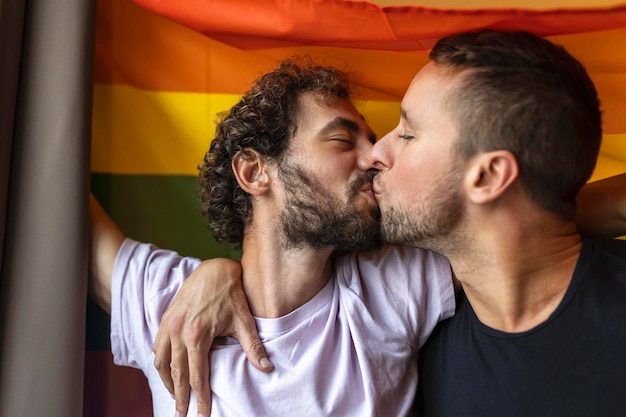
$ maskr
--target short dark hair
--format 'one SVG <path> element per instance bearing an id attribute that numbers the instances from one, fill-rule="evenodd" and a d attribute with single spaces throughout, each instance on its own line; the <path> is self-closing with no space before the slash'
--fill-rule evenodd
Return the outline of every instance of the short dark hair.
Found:
<path id="1" fill-rule="evenodd" d="M 231 161 L 238 152 L 248 148 L 256 150 L 270 162 L 279 163 L 287 148 L 289 140 L 296 134 L 299 97 L 305 93 L 314 93 L 316 97 L 326 103 L 331 103 L 336 99 L 351 99 L 350 84 L 348 74 L 334 67 L 318 65 L 309 57 L 297 57 L 283 60 L 277 68 L 261 76 L 242 97 L 222 118 L 216 129 L 216 134 L 204 159 L 199 168 L 199 191 L 202 213 L 209 219 L 209 226 L 217 241 L 241 246 L 245 227 L 252 219 L 250 196 L 239 187 L 231 167 Z"/>
<path id="2" fill-rule="evenodd" d="M 462 82 L 448 97 L 451 110 L 459 117 L 457 121 L 459 130 L 458 149 L 461 156 L 467 158 L 478 152 L 502 149 L 512 152 L 518 160 L 521 185 L 532 199 L 544 208 L 570 218 L 575 208 L 575 198 L 581 187 L 587 182 L 594 170 L 602 138 L 600 103 L 593 83 L 582 64 L 563 48 L 547 40 L 526 32 L 512 32 L 483 30 L 449 36 L 441 39 L 430 53 L 431 61 L 454 70 L 469 70 L 463 75 Z"/>

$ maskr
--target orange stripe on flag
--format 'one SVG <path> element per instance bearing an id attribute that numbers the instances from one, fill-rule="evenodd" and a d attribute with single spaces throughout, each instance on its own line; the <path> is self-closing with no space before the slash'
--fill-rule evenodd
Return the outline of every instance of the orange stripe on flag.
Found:
<path id="1" fill-rule="evenodd" d="M 326 63 L 349 69 L 361 88 L 361 98 L 366 100 L 399 101 L 413 76 L 428 60 L 426 51 L 402 52 L 307 45 L 300 45 L 251 51 L 245 51 L 226 45 L 141 8 L 125 0 L 100 0 L 99 7 L 94 81 L 101 84 L 125 84 L 146 90 L 230 94 L 241 94 L 259 74 L 275 66 L 276 62 L 287 56 L 309 54 Z M 599 90 L 605 114 L 605 129 L 607 133 L 621 133 L 626 131 L 623 121 L 626 117 L 626 57 L 626 29 L 557 36 L 550 38 L 566 47 L 586 64 Z"/>

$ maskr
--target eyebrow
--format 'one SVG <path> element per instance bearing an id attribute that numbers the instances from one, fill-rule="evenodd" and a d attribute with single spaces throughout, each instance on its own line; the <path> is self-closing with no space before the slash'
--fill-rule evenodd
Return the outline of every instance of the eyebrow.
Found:
<path id="1" fill-rule="evenodd" d="M 401 117 L 404 119 L 408 121 L 409 121 L 408 113 L 407 112 L 404 108 L 402 108 L 400 109 Z"/>
<path id="2" fill-rule="evenodd" d="M 404 121 L 408 127 L 412 127 L 414 129 L 416 128 L 418 124 L 416 122 L 412 117 L 407 110 L 401 107 L 400 111 L 401 115 L 401 121 Z"/>
<path id="3" fill-rule="evenodd" d="M 360 129 L 359 124 L 355 121 L 338 116 L 330 122 L 323 127 L 320 131 L 321 134 L 328 132 L 340 127 L 346 128 L 350 131 L 355 134 L 359 133 Z M 370 142 L 375 143 L 377 139 L 377 134 L 371 133 L 368 138 Z"/>
<path id="4" fill-rule="evenodd" d="M 352 120 L 347 119 L 342 117 L 337 117 L 324 126 L 320 131 L 320 133 L 324 133 L 340 127 L 343 127 L 354 133 L 358 133 L 360 129 L 358 123 Z"/>

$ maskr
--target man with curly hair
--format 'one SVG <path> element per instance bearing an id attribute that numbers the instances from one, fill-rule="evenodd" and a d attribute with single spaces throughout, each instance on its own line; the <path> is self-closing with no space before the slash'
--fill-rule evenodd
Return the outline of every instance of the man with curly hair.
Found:
<path id="1" fill-rule="evenodd" d="M 454 294 L 450 266 L 442 256 L 416 248 L 380 247 L 379 210 L 373 195 L 369 156 L 376 137 L 351 102 L 348 76 L 335 68 L 288 60 L 261 77 L 219 123 L 209 151 L 201 164 L 199 180 L 203 211 L 217 240 L 242 247 L 243 288 L 266 350 L 272 359 L 272 366 L 264 361 L 254 364 L 263 370 L 273 366 L 272 373 L 255 372 L 239 342 L 224 337 L 212 345 L 210 395 L 206 377 L 190 375 L 189 382 L 201 401 L 191 401 L 190 415 L 243 416 L 398 416 L 410 414 L 417 385 L 416 353 L 437 322 L 453 314 Z M 111 346 L 116 364 L 140 368 L 149 379 L 155 416 L 187 415 L 188 393 L 175 402 L 160 377 L 172 378 L 178 386 L 187 384 L 183 372 L 167 361 L 155 364 L 152 349 L 162 315 L 184 280 L 201 261 L 184 257 L 125 238 L 94 201 L 91 212 L 92 232 L 91 294 L 111 316 Z M 209 346 L 198 346 L 196 352 L 204 352 Z M 212 402 L 202 401 L 212 395 Z"/>

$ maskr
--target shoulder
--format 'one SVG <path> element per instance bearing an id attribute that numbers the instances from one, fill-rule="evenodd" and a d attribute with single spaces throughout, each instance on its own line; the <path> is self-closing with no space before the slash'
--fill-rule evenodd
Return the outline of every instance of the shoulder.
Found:
<path id="1" fill-rule="evenodd" d="M 429 277 L 436 275 L 450 276 L 451 272 L 450 266 L 446 258 L 439 254 L 424 249 L 390 245 L 384 247 L 377 251 L 369 253 L 356 255 L 354 259 L 360 268 L 370 270 L 377 275 L 383 275 L 391 273 L 408 274 Z"/>
<path id="2" fill-rule="evenodd" d="M 361 300 L 370 311 L 379 311 L 387 315 L 397 314 L 400 320 L 410 321 L 408 325 L 416 334 L 420 343 L 424 341 L 436 323 L 454 314 L 455 302 L 451 267 L 444 257 L 433 252 L 420 249 L 396 246 L 385 246 L 378 252 L 340 257 L 337 261 L 337 278 L 340 291 L 353 299 Z"/>
<path id="3" fill-rule="evenodd" d="M 588 245 L 591 241 L 591 243 L 600 250 L 607 253 L 611 256 L 615 256 L 626 261 L 626 240 L 620 239 L 589 239 L 585 241 Z"/>
<path id="4" fill-rule="evenodd" d="M 422 288 L 425 283 L 432 287 L 436 283 L 434 288 L 447 287 L 452 281 L 452 271 L 447 259 L 436 253 L 422 249 L 397 246 L 385 246 L 378 251 L 369 253 L 345 255 L 336 259 L 336 269 L 339 280 L 343 279 L 348 286 L 363 282 L 364 285 L 371 285 L 396 286 L 400 284 L 418 285 Z"/>
<path id="5" fill-rule="evenodd" d="M 584 274 L 598 274 L 615 273 L 626 281 L 626 240 L 616 239 L 584 239 L 582 248 L 578 264 L 578 271 Z"/>
<path id="6" fill-rule="evenodd" d="M 200 260 L 196 258 L 180 256 L 176 251 L 158 248 L 154 244 L 138 242 L 131 239 L 127 238 L 120 248 L 114 267 L 114 276 L 127 278 L 133 276 L 155 277 L 156 276 L 167 277 L 173 274 L 185 277 L 191 273 L 199 264 Z"/>
<path id="7" fill-rule="evenodd" d="M 152 344 L 160 323 L 161 317 L 176 292 L 184 280 L 199 263 L 198 259 L 182 257 L 174 251 L 161 249 L 151 244 L 138 242 L 127 238 L 121 246 L 115 263 L 112 280 L 111 297 L 111 347 L 116 364 L 131 366 L 145 370 L 151 367 Z"/>
<path id="8" fill-rule="evenodd" d="M 450 295 L 452 290 L 452 272 L 451 267 L 446 258 L 434 252 L 422 249 L 399 246 L 385 246 L 377 251 L 368 253 L 347 255 L 337 258 L 336 267 L 339 279 L 343 279 L 348 286 L 356 285 L 379 286 L 391 288 L 401 288 L 404 292 L 408 286 L 417 289 L 421 292 L 425 289 Z"/>

